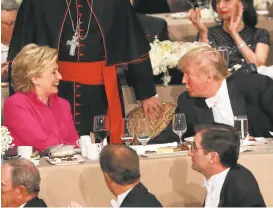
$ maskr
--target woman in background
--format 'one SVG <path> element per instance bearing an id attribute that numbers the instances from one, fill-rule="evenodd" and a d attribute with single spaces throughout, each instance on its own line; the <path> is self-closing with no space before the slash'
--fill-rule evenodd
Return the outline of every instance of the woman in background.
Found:
<path id="1" fill-rule="evenodd" d="M 62 77 L 58 71 L 58 66 L 56 62 L 57 58 L 57 50 L 44 46 L 39 46 L 35 44 L 28 44 L 17 55 L 12 64 L 12 83 L 16 93 L 6 100 L 4 107 L 4 124 L 9 130 L 14 139 L 13 143 L 17 146 L 32 146 L 36 149 L 42 151 L 48 147 L 60 144 L 69 144 L 76 145 L 76 141 L 78 137 L 73 121 L 69 102 L 57 96 L 59 81 Z"/>
<path id="2" fill-rule="evenodd" d="M 257 67 L 265 64 L 268 56 L 270 43 L 270 37 L 269 33 L 266 29 L 256 28 L 257 21 L 257 17 L 255 9 L 253 5 L 253 0 L 212 0 L 212 5 L 222 21 L 220 25 L 208 28 L 200 21 L 200 9 L 190 10 L 190 19 L 199 32 L 198 36 L 200 42 L 209 42 L 214 47 L 226 46 L 229 51 L 229 68 L 237 64 L 255 64 Z"/>

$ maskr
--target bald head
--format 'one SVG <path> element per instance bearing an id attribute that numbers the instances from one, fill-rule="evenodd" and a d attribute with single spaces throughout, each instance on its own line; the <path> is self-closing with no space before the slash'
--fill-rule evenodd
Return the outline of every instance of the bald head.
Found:
<path id="1" fill-rule="evenodd" d="M 139 180 L 140 176 L 139 163 L 139 159 L 137 153 L 132 149 L 131 148 L 124 145 L 118 145 L 111 144 L 104 147 L 100 154 L 100 164 L 102 171 L 106 173 L 114 182 L 120 185 L 126 185 L 131 184 Z"/>

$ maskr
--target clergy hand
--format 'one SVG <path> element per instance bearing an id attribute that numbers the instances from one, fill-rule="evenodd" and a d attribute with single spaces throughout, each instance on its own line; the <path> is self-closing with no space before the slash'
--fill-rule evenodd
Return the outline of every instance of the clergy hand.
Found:
<path id="1" fill-rule="evenodd" d="M 164 107 L 163 106 L 161 103 L 160 99 L 156 96 L 154 96 L 147 99 L 141 101 L 143 108 L 144 113 L 147 118 L 150 116 L 155 119 L 162 112 Z"/>

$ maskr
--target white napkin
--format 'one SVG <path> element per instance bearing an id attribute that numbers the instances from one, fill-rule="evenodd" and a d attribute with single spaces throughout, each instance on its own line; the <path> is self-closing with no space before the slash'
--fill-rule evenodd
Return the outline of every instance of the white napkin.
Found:
<path id="1" fill-rule="evenodd" d="M 273 65 L 271 66 L 266 67 L 268 66 L 261 66 L 257 68 L 257 72 L 260 74 L 268 76 L 273 79 Z"/>
<path id="2" fill-rule="evenodd" d="M 273 132 L 269 131 L 270 135 L 273 136 Z"/>
<path id="3" fill-rule="evenodd" d="M 156 148 L 165 147 L 177 147 L 177 142 L 172 142 L 174 143 L 157 144 L 145 145 L 146 146 L 139 145 L 135 145 L 129 146 L 136 151 L 138 155 L 145 154 L 145 151 L 155 151 L 158 149 Z"/>

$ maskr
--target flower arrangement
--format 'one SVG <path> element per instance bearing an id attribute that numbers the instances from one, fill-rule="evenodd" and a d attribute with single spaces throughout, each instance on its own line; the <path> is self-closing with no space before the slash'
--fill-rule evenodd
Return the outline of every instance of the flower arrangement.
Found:
<path id="1" fill-rule="evenodd" d="M 159 41 L 158 37 L 156 35 L 154 42 L 150 43 L 151 49 L 149 53 L 149 54 L 151 61 L 153 72 L 154 75 L 158 75 L 162 73 L 165 75 L 162 77 L 163 83 L 166 87 L 171 80 L 171 76 L 169 76 L 168 69 L 176 68 L 178 67 L 178 63 L 181 57 L 189 51 L 193 49 L 194 48 L 202 46 L 210 46 L 210 45 L 206 43 L 194 42 L 193 43 L 189 42 L 174 42 L 167 40 L 163 41 Z"/>
<path id="2" fill-rule="evenodd" d="M 267 6 L 270 5 L 272 5 L 273 4 L 273 0 L 254 0 L 254 7 L 259 10 L 262 9 L 263 9 L 267 10 Z"/>
<path id="3" fill-rule="evenodd" d="M 8 149 L 13 147 L 14 145 L 12 144 L 13 138 L 10 136 L 10 132 L 9 132 L 7 127 L 3 126 L 1 126 L 1 156 L 3 156 Z"/>

